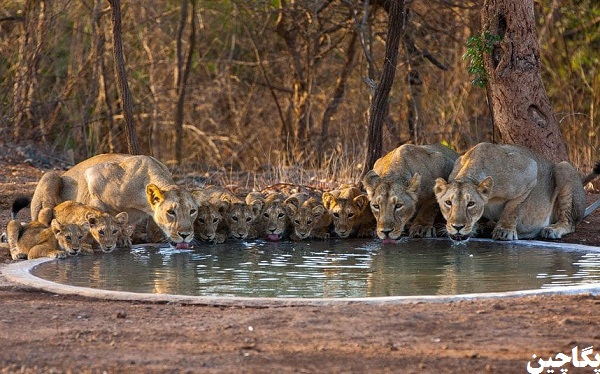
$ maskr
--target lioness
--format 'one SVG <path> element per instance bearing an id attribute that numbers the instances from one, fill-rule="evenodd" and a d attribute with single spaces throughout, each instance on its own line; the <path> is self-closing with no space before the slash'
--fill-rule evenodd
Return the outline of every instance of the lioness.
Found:
<path id="1" fill-rule="evenodd" d="M 72 200 L 88 205 L 114 215 L 127 211 L 130 223 L 138 223 L 150 216 L 172 244 L 178 247 L 188 247 L 193 238 L 193 224 L 197 214 L 197 206 L 189 192 L 175 184 L 167 167 L 153 157 L 137 155 L 113 154 L 101 154 L 83 161 L 61 174 L 54 172 L 46 173 L 40 180 L 34 193 L 31 205 L 31 217 L 35 221 L 41 208 L 53 208 L 63 201 Z"/>
<path id="2" fill-rule="evenodd" d="M 553 163 L 525 147 L 514 145 L 481 143 L 473 147 L 458 159 L 447 181 L 443 178 L 437 179 L 434 188 L 437 200 L 446 222 L 446 230 L 449 237 L 457 241 L 466 240 L 477 231 L 477 223 L 482 217 L 496 222 L 491 236 L 498 240 L 510 240 L 534 238 L 538 236 L 545 238 L 559 238 L 574 231 L 575 225 L 583 219 L 585 208 L 585 194 L 581 177 L 575 168 L 567 162 Z M 589 181 L 597 175 L 598 169 L 584 180 Z"/>
<path id="3" fill-rule="evenodd" d="M 330 237 L 329 228 L 332 222 L 331 216 L 328 211 L 319 200 L 304 193 L 296 193 L 289 197 L 285 201 L 285 206 L 287 214 L 292 225 L 293 229 L 290 235 L 290 239 L 296 241 L 312 238 L 326 239 Z"/>
<path id="4" fill-rule="evenodd" d="M 356 237 L 360 238 L 364 237 L 366 238 L 373 237 L 375 232 L 376 222 L 371 210 L 368 208 L 369 204 L 368 196 L 355 186 L 342 186 L 339 188 L 328 192 L 324 192 L 322 198 L 323 203 L 330 213 L 332 217 L 335 234 L 341 238 Z"/>
<path id="5" fill-rule="evenodd" d="M 370 202 L 371 209 L 376 219 L 377 225 L 376 231 L 378 236 L 385 241 L 394 241 L 400 237 L 406 224 L 414 217 L 408 234 L 412 237 L 431 237 L 436 235 L 434 221 L 439 210 L 433 190 L 435 179 L 440 177 L 444 178 L 449 175 L 458 154 L 449 148 L 442 145 L 412 145 L 408 144 L 400 146 L 376 161 L 373 169 L 366 174 L 363 180 Z"/>
<path id="6" fill-rule="evenodd" d="M 100 210 L 84 204 L 69 200 L 61 203 L 53 208 L 53 214 L 55 219 L 62 223 L 70 223 L 87 227 L 88 231 L 84 241 L 86 245 L 85 253 L 89 254 L 93 253 L 93 247 L 99 247 L 101 251 L 107 253 L 111 252 L 116 248 L 118 244 L 124 245 L 128 245 L 130 241 L 129 237 L 124 237 L 131 231 L 127 229 L 128 215 L 126 212 L 122 212 L 113 217 L 113 216 Z"/>

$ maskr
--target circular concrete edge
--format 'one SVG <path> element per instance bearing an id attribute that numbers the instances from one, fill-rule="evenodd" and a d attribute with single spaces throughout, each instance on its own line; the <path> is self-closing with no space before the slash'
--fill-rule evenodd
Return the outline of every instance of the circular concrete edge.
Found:
<path id="1" fill-rule="evenodd" d="M 490 299 L 530 296 L 553 295 L 571 295 L 584 293 L 594 295 L 600 295 L 600 283 L 596 283 L 577 286 L 569 286 L 517 291 L 452 295 L 400 296 L 353 298 L 261 298 L 239 297 L 209 296 L 193 296 L 166 294 L 151 294 L 116 291 L 66 285 L 49 281 L 35 276 L 31 274 L 32 269 L 45 262 L 56 260 L 48 258 L 42 258 L 33 260 L 19 261 L 0 267 L 0 275 L 4 276 L 11 283 L 61 295 L 73 295 L 100 299 L 120 301 L 130 301 L 154 303 L 170 303 L 192 305 L 221 306 L 256 307 L 316 306 L 362 304 L 418 303 L 423 302 L 447 302 L 485 298 Z M 580 251 L 600 253 L 600 247 L 587 246 L 576 244 L 522 240 L 517 242 L 519 245 L 562 249 L 570 251 Z M 477 239 L 483 241 L 488 239 Z"/>

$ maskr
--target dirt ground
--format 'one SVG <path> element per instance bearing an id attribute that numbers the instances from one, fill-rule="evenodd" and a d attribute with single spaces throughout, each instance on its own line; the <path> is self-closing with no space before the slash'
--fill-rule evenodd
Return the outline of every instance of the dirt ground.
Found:
<path id="1" fill-rule="evenodd" d="M 600 350 L 600 330 L 597 323 L 600 312 L 600 297 L 585 294 L 569 296 L 546 296 L 433 303 L 378 305 L 351 304 L 347 305 L 257 308 L 196 306 L 189 305 L 110 301 L 71 296 L 61 296 L 13 285 L 0 276 L 0 373 L 231 373 L 236 372 L 429 373 L 477 373 L 486 372 L 511 373 L 526 372 L 526 366 L 533 354 L 546 358 L 561 352 L 569 354 L 576 345 L 581 349 L 592 346 Z M 27 158 L 26 151 L 9 158 L 3 151 L 0 157 L 0 225 L 3 231 L 10 216 L 9 207 L 15 195 L 31 193 L 47 165 Z M 565 242 L 600 246 L 600 213 L 596 212 L 578 226 L 577 232 L 564 238 Z M 7 249 L 0 249 L 0 268 L 11 261 Z M 591 367 L 568 372 L 594 372 Z"/>

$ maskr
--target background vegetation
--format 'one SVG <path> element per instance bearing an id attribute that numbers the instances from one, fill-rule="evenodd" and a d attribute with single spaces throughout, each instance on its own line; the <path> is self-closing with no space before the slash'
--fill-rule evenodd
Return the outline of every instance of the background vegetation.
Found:
<path id="1" fill-rule="evenodd" d="M 153 155 L 173 166 L 178 160 L 200 172 L 276 170 L 280 168 L 319 169 L 341 182 L 356 180 L 364 160 L 370 99 L 383 65 L 387 21 L 386 0 L 311 0 L 301 1 L 265 0 L 167 0 L 133 1 L 122 2 L 122 37 L 136 125 L 142 153 Z M 36 144 L 76 161 L 100 152 L 127 152 L 112 51 L 113 43 L 109 2 L 99 0 L 35 1 L 1 0 L 0 13 L 0 131 L 1 143 Z M 469 37 L 480 34 L 480 1 L 414 0 L 407 3 L 406 33 L 402 36 L 396 75 L 383 131 L 384 152 L 407 142 L 420 143 L 445 142 L 462 152 L 479 141 L 502 141 L 494 131 L 484 89 L 473 86 L 465 54 Z M 560 122 L 572 162 L 586 173 L 599 157 L 600 59 L 600 4 L 594 0 L 542 0 L 535 2 L 544 84 Z"/>

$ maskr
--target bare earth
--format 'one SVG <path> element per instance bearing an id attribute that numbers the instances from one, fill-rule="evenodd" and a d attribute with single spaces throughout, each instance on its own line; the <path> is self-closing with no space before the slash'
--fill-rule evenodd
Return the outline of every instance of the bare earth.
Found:
<path id="1" fill-rule="evenodd" d="M 283 307 L 262 308 L 220 307 L 109 301 L 72 296 L 61 296 L 9 284 L 0 275 L 0 373 L 92 373 L 149 372 L 153 373 L 238 372 L 319 372 L 478 373 L 482 372 L 525 373 L 527 364 L 534 354 L 547 358 L 561 352 L 569 354 L 575 345 L 581 349 L 592 346 L 600 352 L 600 330 L 596 324 L 600 315 L 600 298 L 586 294 L 570 296 L 549 296 L 433 303 Z M 10 216 L 9 208 L 13 198 L 19 194 L 31 194 L 43 170 L 15 158 L 0 157 L 0 227 L 4 230 Z M 577 232 L 564 238 L 564 242 L 600 246 L 600 213 L 596 212 L 579 225 Z M 12 261 L 5 247 L 0 249 L 0 267 Z M 567 364 L 569 372 L 594 373 L 592 368 L 576 369 Z"/>

